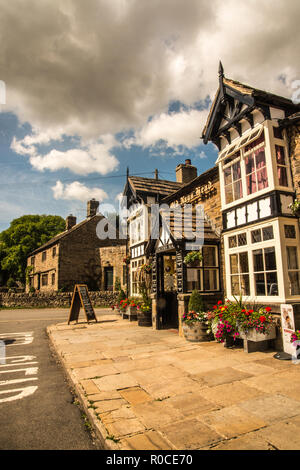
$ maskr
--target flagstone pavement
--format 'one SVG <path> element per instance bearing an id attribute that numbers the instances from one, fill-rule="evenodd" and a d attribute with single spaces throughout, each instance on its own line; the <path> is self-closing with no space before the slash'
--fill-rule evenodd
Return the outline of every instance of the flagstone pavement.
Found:
<path id="1" fill-rule="evenodd" d="M 103 447 L 107 449 L 136 450 L 193 450 L 197 449 L 214 450 L 289 450 L 300 449 L 300 365 L 274 359 L 274 351 L 246 353 L 240 348 L 228 349 L 215 342 L 192 343 L 179 336 L 175 330 L 164 330 L 156 331 L 148 327 L 139 327 L 136 322 L 121 319 L 119 315 L 101 311 L 98 323 L 59 324 L 48 327 L 47 331 L 52 344 Z"/>

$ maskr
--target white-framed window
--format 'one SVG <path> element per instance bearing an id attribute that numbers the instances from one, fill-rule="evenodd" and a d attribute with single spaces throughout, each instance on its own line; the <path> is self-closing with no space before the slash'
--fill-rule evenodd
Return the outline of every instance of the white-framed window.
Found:
<path id="1" fill-rule="evenodd" d="M 294 245 L 287 245 L 286 248 L 287 263 L 288 271 L 288 281 L 289 295 L 300 295 L 300 273 L 299 252 L 298 247 Z"/>
<path id="2" fill-rule="evenodd" d="M 285 147 L 282 145 L 275 144 L 276 166 L 277 164 L 277 175 L 278 185 L 282 186 L 287 187 L 289 186 L 288 179 L 288 167 L 285 152 Z"/>
<path id="3" fill-rule="evenodd" d="M 258 226 L 259 225 L 246 228 L 234 234 L 225 235 L 225 262 L 227 282 L 227 296 L 229 297 L 241 295 L 252 299 L 257 298 L 261 299 L 279 296 L 278 272 L 278 250 L 280 250 L 279 239 L 275 240 L 277 227 L 276 222 L 269 222 Z"/>
<path id="4" fill-rule="evenodd" d="M 190 292 L 196 289 L 205 292 L 217 291 L 220 289 L 219 280 L 219 269 L 218 250 L 218 246 L 212 246 L 204 245 L 202 248 L 203 261 L 199 262 L 199 266 L 193 267 L 187 267 L 187 292 Z"/>

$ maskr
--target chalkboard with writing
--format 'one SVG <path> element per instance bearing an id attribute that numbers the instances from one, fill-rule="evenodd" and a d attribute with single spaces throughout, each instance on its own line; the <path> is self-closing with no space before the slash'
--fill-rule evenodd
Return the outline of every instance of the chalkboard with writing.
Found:
<path id="1" fill-rule="evenodd" d="M 74 288 L 68 323 L 68 324 L 72 321 L 78 321 L 79 314 L 81 305 L 84 309 L 87 321 L 88 322 L 93 320 L 97 322 L 97 320 L 89 295 L 87 286 L 82 284 L 76 284 Z"/>

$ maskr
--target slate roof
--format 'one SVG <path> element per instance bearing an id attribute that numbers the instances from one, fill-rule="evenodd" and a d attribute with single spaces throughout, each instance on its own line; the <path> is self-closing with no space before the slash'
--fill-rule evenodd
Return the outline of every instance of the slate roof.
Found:
<path id="1" fill-rule="evenodd" d="M 151 194 L 158 194 L 162 196 L 166 196 L 177 190 L 185 184 L 167 180 L 156 179 L 134 176 L 129 176 L 128 181 L 132 188 L 135 193 L 139 193 L 143 192 Z"/>

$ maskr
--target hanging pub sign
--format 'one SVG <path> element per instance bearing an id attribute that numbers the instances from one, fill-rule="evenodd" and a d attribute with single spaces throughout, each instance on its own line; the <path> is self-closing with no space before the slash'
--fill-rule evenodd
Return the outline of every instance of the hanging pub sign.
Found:
<path id="1" fill-rule="evenodd" d="M 89 295 L 87 286 L 83 284 L 75 284 L 70 310 L 68 324 L 72 321 L 78 322 L 79 313 L 81 307 L 83 307 L 87 321 L 88 322 L 93 320 L 97 322 L 97 320 Z"/>
<path id="2" fill-rule="evenodd" d="M 293 306 L 289 304 L 281 304 L 281 320 L 282 330 L 283 348 L 285 352 L 292 355 L 295 354 L 295 348 L 291 342 L 291 336 L 295 331 L 295 324 L 294 317 Z"/>

